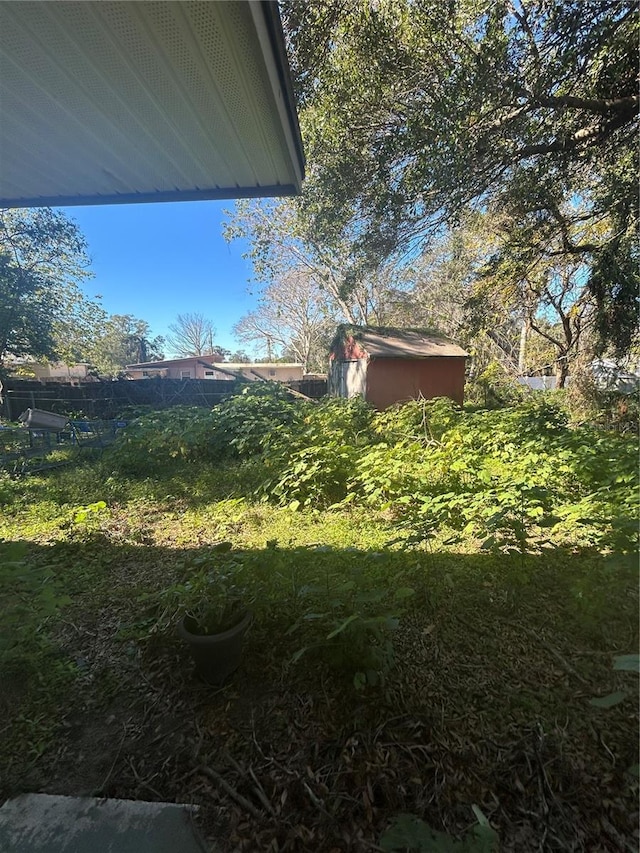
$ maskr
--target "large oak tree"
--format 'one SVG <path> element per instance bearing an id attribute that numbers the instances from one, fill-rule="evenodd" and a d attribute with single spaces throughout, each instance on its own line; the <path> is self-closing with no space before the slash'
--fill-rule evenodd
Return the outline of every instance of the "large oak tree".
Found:
<path id="1" fill-rule="evenodd" d="M 471 210 L 509 218 L 518 225 L 511 240 L 502 240 L 500 249 L 521 278 L 539 263 L 559 255 L 586 265 L 589 291 L 596 301 L 600 341 L 624 351 L 635 332 L 638 291 L 636 235 L 638 209 L 637 114 L 637 3 L 624 0 L 384 0 L 284 0 L 284 16 L 308 160 L 308 173 L 303 210 L 308 232 L 319 245 L 329 245 L 351 235 L 360 258 L 373 264 L 397 251 L 415 251 Z"/>

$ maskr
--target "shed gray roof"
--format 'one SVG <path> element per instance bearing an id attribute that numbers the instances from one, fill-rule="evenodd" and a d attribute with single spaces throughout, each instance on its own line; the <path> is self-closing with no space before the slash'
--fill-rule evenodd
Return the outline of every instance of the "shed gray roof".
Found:
<path id="1" fill-rule="evenodd" d="M 447 357 L 467 357 L 468 353 L 455 343 L 443 336 L 417 329 L 385 329 L 362 327 L 346 327 L 345 331 L 352 334 L 354 338 L 367 353 L 373 357 L 416 358 Z"/>

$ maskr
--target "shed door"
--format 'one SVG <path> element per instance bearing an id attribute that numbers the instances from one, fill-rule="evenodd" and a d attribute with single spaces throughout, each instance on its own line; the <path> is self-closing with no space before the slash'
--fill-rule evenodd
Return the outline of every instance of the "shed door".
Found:
<path id="1" fill-rule="evenodd" d="M 364 398 L 366 390 L 366 374 L 367 363 L 365 359 L 359 359 L 342 363 L 341 377 L 340 396 L 349 398 L 359 396 Z"/>

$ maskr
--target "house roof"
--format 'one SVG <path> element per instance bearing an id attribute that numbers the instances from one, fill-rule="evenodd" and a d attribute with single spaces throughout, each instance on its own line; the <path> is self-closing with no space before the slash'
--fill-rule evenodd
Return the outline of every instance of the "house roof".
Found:
<path id="1" fill-rule="evenodd" d="M 303 367 L 302 363 L 289 363 L 277 362 L 273 363 L 255 362 L 239 362 L 235 363 L 227 362 L 214 362 L 205 356 L 191 356 L 187 357 L 126 365 L 127 370 L 142 369 L 162 369 L 172 365 L 191 364 L 195 361 L 207 368 L 234 370 L 254 368 L 280 368 Z"/>
<path id="2" fill-rule="evenodd" d="M 206 0 L 41 0 L 34 2 L 3 0 L 0 4 L 0 206 L 8 207 L 166 201 L 284 195 L 299 193 L 304 170 L 304 159 L 277 2 L 210 2 Z"/>
<path id="3" fill-rule="evenodd" d="M 230 363 L 225 362 L 221 365 L 227 367 L 234 369 L 251 368 L 255 367 L 263 369 L 269 369 L 280 368 L 284 369 L 293 368 L 303 368 L 303 363 L 291 362 L 246 362 Z"/>
<path id="4" fill-rule="evenodd" d="M 463 357 L 468 357 L 468 353 L 448 338 L 431 331 L 416 329 L 404 329 L 373 327 L 343 326 L 338 329 L 337 340 L 344 340 L 349 337 L 353 338 L 370 357 L 402 358 Z"/>
<path id="5" fill-rule="evenodd" d="M 131 364 L 126 365 L 126 369 L 137 369 L 148 368 L 163 369 L 170 365 L 191 364 L 195 361 L 202 361 L 208 365 L 209 363 L 206 359 L 202 360 L 200 356 L 190 356 L 186 357 L 178 358 Z"/>

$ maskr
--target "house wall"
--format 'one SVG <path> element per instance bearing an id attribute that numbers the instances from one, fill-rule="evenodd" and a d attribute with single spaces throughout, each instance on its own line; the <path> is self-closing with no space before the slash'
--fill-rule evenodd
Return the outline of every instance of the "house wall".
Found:
<path id="1" fill-rule="evenodd" d="M 540 376 L 523 376 L 517 377 L 518 383 L 534 390 L 553 390 L 556 386 L 556 380 L 555 376 L 549 376 L 544 375 Z"/>
<path id="2" fill-rule="evenodd" d="M 27 361 L 16 362 L 24 372 L 31 373 L 39 380 L 51 379 L 62 380 L 85 379 L 88 374 L 88 365 L 84 363 L 72 365 L 68 365 L 62 362 L 43 364 Z M 9 365 L 10 370 L 12 366 L 10 362 Z"/>
<path id="3" fill-rule="evenodd" d="M 383 358 L 371 358 L 366 375 L 366 399 L 377 409 L 383 409 L 395 403 L 417 398 L 421 395 L 426 398 L 447 396 L 462 405 L 465 376 L 465 357 L 438 357 L 419 359 Z"/>
<path id="4" fill-rule="evenodd" d="M 221 370 L 215 370 L 215 363 L 211 362 L 212 367 L 205 366 L 199 357 L 195 357 L 172 361 L 157 362 L 157 366 L 135 369 L 129 369 L 128 374 L 131 379 L 140 379 L 159 376 L 163 378 L 178 379 L 182 378 L 233 381 L 234 377 L 229 373 L 235 373 L 249 380 L 260 381 L 260 376 L 267 380 L 285 382 L 303 379 L 303 366 L 299 364 L 269 364 L 219 363 Z M 209 360 L 203 357 L 204 362 Z"/>
<path id="5" fill-rule="evenodd" d="M 367 363 L 365 359 L 359 359 L 355 361 L 343 361 L 331 359 L 328 378 L 328 393 L 332 396 L 347 398 L 358 396 L 364 397 L 366 392 L 366 371 Z"/>
<path id="6" fill-rule="evenodd" d="M 139 379 L 156 377 L 176 379 L 181 379 L 188 372 L 188 378 L 204 378 L 204 372 L 205 368 L 197 363 L 198 359 L 194 357 L 190 359 L 187 358 L 173 361 L 169 360 L 160 362 L 157 362 L 157 366 L 151 366 L 147 368 L 133 369 L 128 370 L 128 374 L 131 379 Z"/>
<path id="7" fill-rule="evenodd" d="M 221 365 L 226 368 L 237 372 L 250 380 L 260 381 L 261 378 L 271 381 L 276 381 L 285 382 L 302 380 L 304 373 L 303 365 L 294 363 L 286 364 L 288 363 L 229 364 L 225 364 Z"/>

